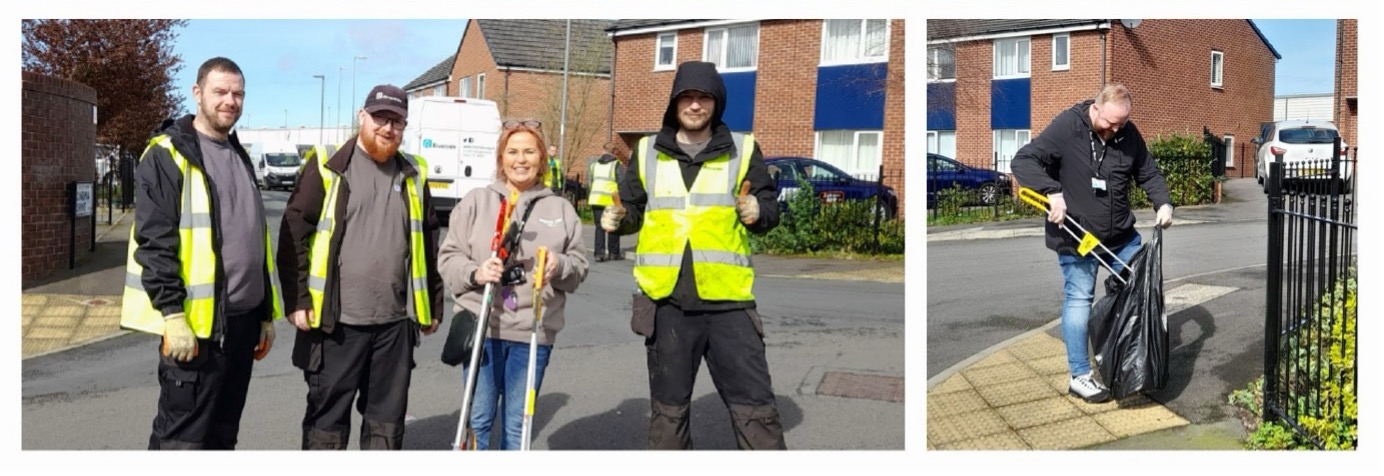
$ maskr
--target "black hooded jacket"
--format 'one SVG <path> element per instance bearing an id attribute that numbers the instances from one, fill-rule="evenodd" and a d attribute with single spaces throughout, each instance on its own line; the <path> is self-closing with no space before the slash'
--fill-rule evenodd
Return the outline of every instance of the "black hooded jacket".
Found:
<path id="1" fill-rule="evenodd" d="M 727 103 L 725 85 L 713 62 L 689 62 L 680 66 L 676 74 L 660 131 L 655 137 L 654 149 L 678 160 L 686 187 L 691 187 L 704 162 L 727 153 L 734 148 L 731 132 L 722 119 Z M 681 127 L 677 117 L 676 100 L 678 94 L 688 90 L 704 91 L 715 98 L 715 105 L 711 118 L 712 136 L 705 149 L 693 157 L 688 157 L 677 144 L 676 134 Z M 777 203 L 778 192 L 776 183 L 770 176 L 757 141 L 751 157 L 746 177 L 750 184 L 750 193 L 757 198 L 759 205 L 759 218 L 755 223 L 746 226 L 747 230 L 757 234 L 767 233 L 779 223 Z M 633 150 L 619 185 L 619 195 L 627 213 L 615 234 L 635 234 L 642 227 L 644 211 L 648 198 L 640 178 L 641 150 Z M 754 301 L 703 301 L 697 293 L 689 244 L 685 250 L 678 279 L 669 302 L 685 311 L 712 312 L 756 307 Z"/>
<path id="2" fill-rule="evenodd" d="M 1103 144 L 1092 130 L 1089 110 L 1094 101 L 1086 100 L 1058 114 L 1037 138 L 1019 149 L 1011 165 L 1018 183 L 1045 195 L 1061 192 L 1067 207 L 1067 214 L 1108 246 L 1122 245 L 1133 237 L 1135 220 L 1130 205 L 1131 184 L 1136 183 L 1145 190 L 1155 209 L 1171 203 L 1168 188 L 1142 136 L 1132 121 L 1127 122 L 1111 139 Z M 1075 254 L 1078 241 L 1053 223 L 1046 222 L 1046 246 L 1060 253 Z M 1104 179 L 1107 191 L 1099 192 L 1092 187 L 1094 178 Z"/>

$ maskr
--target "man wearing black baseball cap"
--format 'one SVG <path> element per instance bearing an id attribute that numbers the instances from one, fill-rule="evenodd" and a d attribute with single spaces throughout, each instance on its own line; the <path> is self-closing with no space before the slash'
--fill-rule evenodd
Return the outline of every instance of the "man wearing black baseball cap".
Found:
<path id="1" fill-rule="evenodd" d="M 444 291 L 437 266 L 439 223 L 434 215 L 426 182 L 428 170 L 425 158 L 398 151 L 408 116 L 407 94 L 395 85 L 379 85 L 370 90 L 359 113 L 360 132 L 330 155 L 323 144 L 314 148 L 284 212 L 279 245 L 279 268 L 292 323 L 298 328 L 292 360 L 304 372 L 308 387 L 308 403 L 302 426 L 304 449 L 345 449 L 349 441 L 352 404 L 360 392 L 358 407 L 363 417 L 359 446 L 363 449 L 401 449 L 414 349 L 421 334 L 432 334 L 442 321 Z"/>

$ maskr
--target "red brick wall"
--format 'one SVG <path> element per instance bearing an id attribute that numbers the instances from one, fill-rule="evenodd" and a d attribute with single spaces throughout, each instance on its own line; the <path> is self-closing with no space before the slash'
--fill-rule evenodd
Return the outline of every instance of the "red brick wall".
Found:
<path id="1" fill-rule="evenodd" d="M 989 168 L 993 166 L 993 137 L 991 127 L 991 79 L 993 75 L 993 47 L 991 41 L 975 41 L 955 44 L 956 72 L 955 96 L 956 136 L 956 159 L 966 164 Z"/>
<path id="2" fill-rule="evenodd" d="M 22 170 L 21 231 L 22 253 L 22 279 L 25 283 L 48 276 L 52 271 L 68 266 L 72 220 L 68 214 L 68 183 L 72 181 L 94 181 L 96 172 L 94 161 L 96 130 L 93 113 L 97 97 L 94 89 L 82 84 L 62 79 L 24 72 L 22 76 Z M 75 225 L 76 259 L 81 260 L 89 255 L 93 232 L 90 218 L 81 218 Z"/>
<path id="3" fill-rule="evenodd" d="M 823 26 L 821 20 L 765 20 L 760 23 L 758 64 L 756 75 L 756 93 L 753 130 L 767 156 L 789 155 L 812 156 L 815 145 L 814 119 L 817 75 Z M 676 71 L 653 71 L 657 33 L 615 37 L 615 76 L 616 86 L 614 130 L 648 132 L 659 130 Z M 886 168 L 886 183 L 903 197 L 904 139 L 904 20 L 891 20 L 890 71 L 886 85 L 883 161 Z M 701 60 L 704 28 L 678 30 L 676 63 Z M 627 132 L 616 141 L 617 154 L 625 158 L 643 134 Z"/>
<path id="4" fill-rule="evenodd" d="M 1060 112 L 1071 107 L 1075 103 L 1094 96 L 1101 86 L 1102 44 L 1099 31 L 1078 31 L 1069 33 L 1069 69 L 1064 71 L 1052 71 L 1052 34 L 1031 36 L 1031 89 L 1030 128 L 1032 137 L 1037 137 Z"/>
<path id="5" fill-rule="evenodd" d="M 1338 41 L 1336 52 L 1337 63 L 1335 72 L 1337 81 L 1334 93 L 1336 103 L 1333 121 L 1341 132 L 1342 140 L 1352 147 L 1357 147 L 1357 109 L 1348 102 L 1347 98 L 1357 96 L 1358 58 L 1358 40 L 1357 33 L 1358 27 L 1356 19 L 1342 19 L 1337 21 Z"/>

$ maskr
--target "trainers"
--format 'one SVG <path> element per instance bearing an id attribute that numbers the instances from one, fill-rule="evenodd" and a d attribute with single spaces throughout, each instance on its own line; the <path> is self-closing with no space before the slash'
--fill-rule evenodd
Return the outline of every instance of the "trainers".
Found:
<path id="1" fill-rule="evenodd" d="M 1109 400 L 1110 396 L 1110 391 L 1094 379 L 1092 371 L 1086 374 L 1072 377 L 1069 384 L 1069 394 L 1080 398 L 1089 403 L 1100 403 Z"/>

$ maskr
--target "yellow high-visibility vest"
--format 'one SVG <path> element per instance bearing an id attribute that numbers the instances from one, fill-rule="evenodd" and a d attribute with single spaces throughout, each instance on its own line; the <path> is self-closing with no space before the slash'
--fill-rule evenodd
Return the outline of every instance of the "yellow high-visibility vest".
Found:
<path id="1" fill-rule="evenodd" d="M 648 198 L 637 246 L 634 276 L 642 291 L 652 299 L 661 299 L 672 294 L 680 269 L 685 248 L 690 244 L 697 291 L 700 298 L 708 300 L 748 301 L 754 299 L 752 289 L 754 278 L 747 230 L 740 221 L 736 206 L 738 186 L 746 175 L 754 146 L 754 135 L 733 133 L 735 148 L 733 152 L 704 162 L 690 190 L 686 186 L 677 160 L 654 150 L 652 136 L 641 139 L 639 148 L 643 151 L 639 173 Z"/>
<path id="2" fill-rule="evenodd" d="M 326 163 L 330 157 L 328 150 L 336 147 L 317 145 L 308 154 L 308 158 L 318 157 L 316 164 L 323 181 L 324 201 L 315 232 L 311 240 L 308 288 L 314 311 L 309 322 L 312 328 L 320 327 L 323 303 L 329 272 L 335 267 L 330 265 L 329 260 L 332 237 L 337 228 L 335 221 L 341 177 L 334 171 L 328 168 Z M 424 214 L 422 199 L 426 182 L 427 164 L 423 157 L 400 152 L 408 164 L 418 172 L 416 176 L 407 177 L 405 184 L 408 198 L 410 274 L 408 281 L 409 290 L 408 313 L 422 326 L 431 326 L 431 310 L 423 228 Z"/>
<path id="3" fill-rule="evenodd" d="M 544 179 L 545 185 L 552 189 L 557 190 L 561 186 L 562 182 L 562 161 L 560 157 L 549 157 L 549 167 L 545 175 Z"/>
<path id="4" fill-rule="evenodd" d="M 215 280 L 217 257 L 213 244 L 212 220 L 209 191 L 203 171 L 189 163 L 174 147 L 169 137 L 165 134 L 154 137 L 141 155 L 140 161 L 156 146 L 166 148 L 182 174 L 178 253 L 181 266 L 180 274 L 186 293 L 183 305 L 185 317 L 197 338 L 210 339 L 216 312 Z M 143 268 L 135 259 L 136 244 L 134 227 L 132 227 L 128 250 L 125 286 L 122 300 L 121 321 L 122 328 L 162 335 L 165 321 L 161 311 L 154 308 L 141 279 Z M 269 226 L 265 225 L 265 255 L 266 271 L 271 290 L 271 319 L 279 319 L 284 316 L 282 298 L 269 233 Z"/>
<path id="5" fill-rule="evenodd" d="M 588 206 L 613 206 L 613 196 L 616 192 L 618 187 L 616 180 L 616 168 L 620 162 L 613 160 L 608 163 L 594 162 L 591 168 L 591 188 L 589 192 L 588 201 Z"/>

